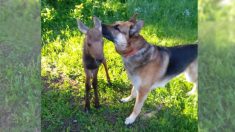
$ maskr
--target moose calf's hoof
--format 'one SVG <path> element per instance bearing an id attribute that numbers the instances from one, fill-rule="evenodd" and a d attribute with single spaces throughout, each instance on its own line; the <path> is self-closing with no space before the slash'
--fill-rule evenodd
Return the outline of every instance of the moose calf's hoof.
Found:
<path id="1" fill-rule="evenodd" d="M 100 109 L 102 107 L 99 105 L 95 105 L 96 110 L 97 109 Z"/>
<path id="2" fill-rule="evenodd" d="M 108 86 L 112 86 L 112 85 L 111 81 L 108 81 Z"/>
<path id="3" fill-rule="evenodd" d="M 84 112 L 89 113 L 90 109 L 90 107 L 85 107 L 84 110 Z"/>

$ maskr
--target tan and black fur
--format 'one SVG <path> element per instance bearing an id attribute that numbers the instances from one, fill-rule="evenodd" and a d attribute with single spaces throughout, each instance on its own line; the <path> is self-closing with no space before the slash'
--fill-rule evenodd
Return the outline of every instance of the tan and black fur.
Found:
<path id="1" fill-rule="evenodd" d="M 144 24 L 142 20 L 137 21 L 134 15 L 130 20 L 125 22 L 119 21 L 109 25 L 102 24 L 102 32 L 104 37 L 114 42 L 116 50 L 122 57 L 128 76 L 132 83 L 133 87 L 131 91 L 131 95 L 125 98 L 121 99 L 122 102 L 127 102 L 136 97 L 135 105 L 133 110 L 130 116 L 125 120 L 125 124 L 129 124 L 133 123 L 140 112 L 146 98 L 149 92 L 155 88 L 164 86 L 168 82 L 173 78 L 180 74 L 184 72 L 188 81 L 193 82 L 195 85 L 192 91 L 187 94 L 191 94 L 195 92 L 197 85 L 197 44 L 184 45 L 180 46 L 172 47 L 165 47 L 155 46 L 148 43 L 139 33 Z"/>
<path id="2" fill-rule="evenodd" d="M 96 108 L 99 108 L 100 105 L 98 96 L 97 77 L 98 72 L 100 64 L 102 63 L 104 66 L 106 74 L 107 79 L 109 84 L 111 84 L 110 79 L 108 72 L 108 67 L 107 69 L 106 61 L 104 57 L 103 50 L 103 40 L 101 22 L 98 18 L 95 17 L 93 18 L 95 27 L 90 29 L 86 26 L 79 20 L 77 21 L 79 30 L 86 35 L 84 40 L 83 51 L 83 65 L 86 77 L 85 88 L 85 111 L 91 110 L 90 109 L 90 94 L 91 86 L 90 82 L 92 79 L 92 85 L 94 90 L 94 94 L 95 98 L 94 99 L 94 103 Z"/>

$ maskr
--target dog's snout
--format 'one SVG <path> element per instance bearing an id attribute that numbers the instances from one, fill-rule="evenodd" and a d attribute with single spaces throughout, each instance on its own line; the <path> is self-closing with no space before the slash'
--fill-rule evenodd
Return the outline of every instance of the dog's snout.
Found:
<path id="1" fill-rule="evenodd" d="M 103 61 L 103 59 L 97 59 L 96 61 L 100 63 L 104 62 Z"/>
<path id="2" fill-rule="evenodd" d="M 103 24 L 102 25 L 102 33 L 105 38 L 111 41 L 114 41 L 114 38 L 110 30 L 107 25 Z"/>

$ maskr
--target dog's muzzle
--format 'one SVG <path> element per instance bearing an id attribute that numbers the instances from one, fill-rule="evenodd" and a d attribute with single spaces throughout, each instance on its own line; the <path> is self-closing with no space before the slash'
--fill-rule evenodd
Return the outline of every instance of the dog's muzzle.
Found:
<path id="1" fill-rule="evenodd" d="M 108 25 L 102 24 L 102 33 L 105 38 L 113 42 L 114 42 L 114 38 L 112 34 L 109 30 L 107 26 Z"/>

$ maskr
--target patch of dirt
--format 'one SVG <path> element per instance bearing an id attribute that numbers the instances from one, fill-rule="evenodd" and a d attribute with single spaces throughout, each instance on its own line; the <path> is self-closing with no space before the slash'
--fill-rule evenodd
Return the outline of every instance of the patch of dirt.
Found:
<path id="1" fill-rule="evenodd" d="M 161 111 L 164 106 L 164 104 L 161 104 L 157 105 L 155 110 L 148 112 L 144 113 L 143 118 L 144 119 L 149 118 L 153 116 L 159 112 L 160 111 Z"/>
<path id="2" fill-rule="evenodd" d="M 1 114 L 0 119 L 0 128 L 2 129 L 9 128 L 11 125 L 10 121 L 11 117 L 11 112 L 3 108 L 0 108 L 0 116 Z"/>
<path id="3" fill-rule="evenodd" d="M 110 123 L 113 124 L 115 124 L 117 120 L 117 117 L 115 113 L 112 113 L 107 111 L 104 115 L 105 120 Z"/>
<path id="4" fill-rule="evenodd" d="M 4 44 L 0 42 L 0 56 L 7 57 L 8 57 L 11 52 L 13 49 L 11 46 Z"/>
<path id="5" fill-rule="evenodd" d="M 79 132 L 81 129 L 81 127 L 77 120 L 74 118 L 69 118 L 64 120 L 63 130 L 66 131 L 68 127 L 70 128 L 70 132 Z"/>
<path id="6" fill-rule="evenodd" d="M 53 74 L 53 72 L 57 72 L 56 68 L 57 67 L 53 65 L 49 68 L 51 68 L 51 71 L 47 71 L 47 76 L 43 77 L 42 76 L 42 80 L 44 87 L 43 92 L 46 92 L 52 90 L 51 85 L 54 84 L 61 84 L 61 85 L 66 81 L 68 81 L 70 85 L 73 89 L 75 93 L 78 93 L 79 91 L 79 82 L 75 79 L 71 79 L 71 78 L 66 76 L 65 74 L 61 72 L 58 77 L 51 79 L 49 78 L 50 74 Z"/>
<path id="7" fill-rule="evenodd" d="M 116 120 L 116 116 L 111 115 L 113 116 L 110 115 L 105 117 L 107 118 L 106 119 L 109 123 L 114 124 L 115 124 L 117 119 Z"/>
<path id="8" fill-rule="evenodd" d="M 43 91 L 44 93 L 49 91 L 53 89 L 51 87 L 50 89 L 50 84 L 47 82 L 48 78 L 46 77 L 42 77 L 42 81 L 43 87 L 42 93 Z"/>
<path id="9" fill-rule="evenodd" d="M 83 99 L 80 97 L 71 95 L 70 100 L 69 98 L 70 108 L 73 109 L 77 109 L 77 107 L 82 107 L 83 109 L 83 105 L 82 103 Z"/>
<path id="10" fill-rule="evenodd" d="M 49 77 L 48 77 L 51 72 L 49 71 L 47 71 L 48 76 L 42 77 L 42 81 L 44 88 L 42 91 L 43 92 L 47 92 L 51 90 L 52 90 L 51 85 L 52 84 L 57 84 L 55 83 L 63 84 L 64 80 L 64 75 L 62 74 L 60 74 L 58 78 L 54 78 L 50 80 Z"/>

